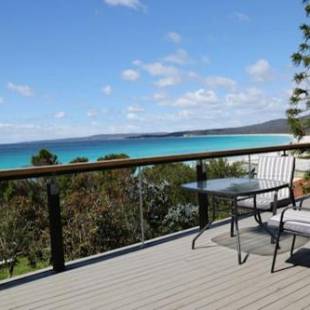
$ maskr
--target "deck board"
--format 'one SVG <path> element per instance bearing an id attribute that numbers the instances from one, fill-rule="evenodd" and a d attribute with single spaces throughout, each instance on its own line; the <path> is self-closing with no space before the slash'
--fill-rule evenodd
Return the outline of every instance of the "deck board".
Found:
<path id="1" fill-rule="evenodd" d="M 310 299 L 308 292 L 310 288 L 310 268 L 298 266 L 270 274 L 270 270 L 272 257 L 251 254 L 245 264 L 238 266 L 237 261 L 237 254 L 235 250 L 224 247 L 212 242 L 212 238 L 230 230 L 227 224 L 218 226 L 207 231 L 199 240 L 197 249 L 191 251 L 191 240 L 193 236 L 187 236 L 138 251 L 71 270 L 0 291 L 0 309 L 182 309 L 309 309 Z M 242 242 L 249 250 L 262 246 L 263 239 L 259 238 L 254 240 L 247 239 Z M 278 256 L 277 268 L 292 266 L 285 261 L 288 257 L 288 252 Z M 252 217 L 240 221 L 240 227 L 250 227 L 255 225 Z M 304 246 L 309 248 L 309 242 Z"/>

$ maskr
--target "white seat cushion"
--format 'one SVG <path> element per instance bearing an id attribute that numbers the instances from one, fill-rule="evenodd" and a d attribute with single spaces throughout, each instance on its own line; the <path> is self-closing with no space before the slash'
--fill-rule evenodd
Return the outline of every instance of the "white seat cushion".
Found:
<path id="1" fill-rule="evenodd" d="M 284 229 L 299 233 L 305 235 L 310 236 L 310 211 L 289 209 L 285 212 L 283 222 L 284 220 Z M 268 226 L 277 227 L 279 226 L 281 216 L 281 212 L 268 220 Z"/>
<path id="2" fill-rule="evenodd" d="M 271 204 L 273 201 L 273 199 L 271 199 L 268 197 L 259 197 L 259 194 L 256 199 L 256 208 L 260 210 L 270 210 L 271 208 Z M 249 199 L 245 199 L 238 201 L 238 206 L 241 207 L 251 209 L 255 208 L 254 207 L 254 199 L 252 198 L 247 198 Z"/>
<path id="3" fill-rule="evenodd" d="M 266 193 L 268 194 L 263 194 L 257 195 L 256 200 L 256 208 L 260 210 L 270 210 L 272 209 L 272 205 L 274 201 L 274 197 L 270 194 L 272 193 Z M 242 208 L 254 209 L 254 200 L 253 198 L 249 198 L 247 199 L 243 199 L 238 201 L 238 206 Z M 291 201 L 289 197 L 283 197 L 283 196 L 278 198 L 277 202 L 277 206 L 279 207 L 288 205 Z"/>

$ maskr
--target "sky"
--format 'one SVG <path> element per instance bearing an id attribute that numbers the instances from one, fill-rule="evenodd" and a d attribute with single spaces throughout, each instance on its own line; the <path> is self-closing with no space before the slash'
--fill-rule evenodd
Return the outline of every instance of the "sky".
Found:
<path id="1" fill-rule="evenodd" d="M 203 0 L 52 0 L 0 0 L 0 143 L 119 133 L 166 132 L 182 130 L 217 128 L 246 125 L 284 117 L 293 83 L 292 78 L 297 69 L 291 64 L 290 56 L 297 48 L 302 38 L 298 27 L 305 19 L 301 0 L 233 0 L 225 1 Z"/>

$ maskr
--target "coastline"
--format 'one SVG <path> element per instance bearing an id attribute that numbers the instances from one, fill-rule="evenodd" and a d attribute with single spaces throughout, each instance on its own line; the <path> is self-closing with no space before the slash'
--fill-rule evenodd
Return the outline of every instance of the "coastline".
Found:
<path id="1" fill-rule="evenodd" d="M 25 145 L 46 144 L 46 145 L 51 144 L 67 143 L 68 144 L 72 143 L 95 142 L 117 141 L 136 140 L 159 139 L 165 139 L 174 138 L 172 139 L 181 138 L 192 138 L 215 137 L 243 137 L 247 136 L 260 137 L 266 136 L 283 137 L 290 137 L 292 143 L 298 143 L 296 139 L 294 138 L 292 134 L 284 133 L 259 133 L 253 134 L 242 133 L 240 134 L 208 134 L 186 135 L 186 134 L 178 136 L 162 135 L 164 136 L 152 136 L 142 137 L 138 136 L 134 137 L 117 137 L 101 138 L 95 139 L 90 137 L 72 138 L 58 139 L 42 140 L 26 141 L 22 141 L 7 143 L 0 143 L 0 148 L 19 146 Z M 310 141 L 310 136 L 307 136 L 304 138 L 309 137 L 309 141 L 304 141 L 305 143 Z"/>
<path id="2" fill-rule="evenodd" d="M 245 133 L 241 134 L 214 134 L 196 135 L 188 135 L 178 136 L 184 138 L 190 137 L 188 138 L 197 137 L 227 137 L 236 136 L 234 137 L 243 136 L 284 136 L 291 137 L 293 141 L 294 138 L 292 134 L 284 133 L 279 133 L 275 134 L 271 133 L 264 133 L 250 134 Z M 309 142 L 310 140 L 310 136 L 306 136 L 309 137 Z M 173 137 L 173 136 L 171 137 L 176 138 L 178 137 Z M 158 138 L 160 138 L 159 136 Z"/>

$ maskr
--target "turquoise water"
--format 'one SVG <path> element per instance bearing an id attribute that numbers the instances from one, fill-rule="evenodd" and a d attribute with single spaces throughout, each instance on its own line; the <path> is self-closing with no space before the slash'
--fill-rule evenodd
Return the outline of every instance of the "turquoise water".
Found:
<path id="1" fill-rule="evenodd" d="M 36 153 L 42 148 L 47 148 L 52 152 L 57 154 L 61 163 L 66 163 L 79 156 L 83 156 L 89 158 L 89 160 L 94 161 L 101 156 L 113 153 L 125 153 L 132 157 L 143 157 L 180 154 L 187 153 L 244 148 L 253 147 L 258 147 L 287 144 L 293 140 L 290 136 L 272 135 L 224 135 L 222 136 L 172 137 L 166 138 L 128 139 L 117 140 L 95 141 L 55 142 L 39 142 L 27 143 L 4 145 L 0 145 L 0 169 L 4 169 L 21 167 L 25 167 L 30 165 L 31 156 Z"/>

